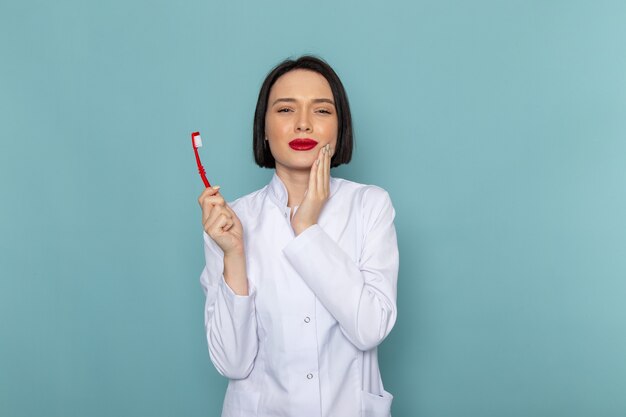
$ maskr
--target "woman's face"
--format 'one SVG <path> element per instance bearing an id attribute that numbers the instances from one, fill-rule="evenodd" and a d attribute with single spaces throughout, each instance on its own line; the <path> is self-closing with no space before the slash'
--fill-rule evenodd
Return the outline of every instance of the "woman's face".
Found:
<path id="1" fill-rule="evenodd" d="M 332 92 L 329 84 L 325 78 L 317 72 L 300 69 L 288 72 L 277 79 L 270 91 L 265 119 L 265 133 L 278 170 L 309 170 L 319 154 L 320 148 L 329 143 L 333 152 L 336 146 L 338 129 L 338 121 Z"/>

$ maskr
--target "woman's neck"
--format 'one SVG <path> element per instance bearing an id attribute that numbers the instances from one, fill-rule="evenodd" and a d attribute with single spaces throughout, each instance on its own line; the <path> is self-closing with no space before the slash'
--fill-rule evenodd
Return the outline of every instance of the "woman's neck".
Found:
<path id="1" fill-rule="evenodd" d="M 276 173 L 286 187 L 288 195 L 288 207 L 292 208 L 301 204 L 305 193 L 308 187 L 310 171 L 308 170 L 297 171 L 284 169 L 283 167 L 277 166 L 276 169 Z"/>

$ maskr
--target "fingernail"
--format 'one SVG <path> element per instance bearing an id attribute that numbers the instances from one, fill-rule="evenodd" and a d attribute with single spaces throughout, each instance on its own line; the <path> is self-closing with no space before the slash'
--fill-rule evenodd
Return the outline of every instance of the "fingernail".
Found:
<path id="1" fill-rule="evenodd" d="M 319 159 L 317 160 L 316 161 L 316 165 L 319 165 L 320 161 Z"/>
<path id="2" fill-rule="evenodd" d="M 218 190 L 222 187 L 218 185 L 211 187 L 215 190 Z"/>

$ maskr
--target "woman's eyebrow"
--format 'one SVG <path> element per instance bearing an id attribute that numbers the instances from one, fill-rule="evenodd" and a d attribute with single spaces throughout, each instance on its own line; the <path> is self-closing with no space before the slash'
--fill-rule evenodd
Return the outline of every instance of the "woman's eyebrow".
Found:
<path id="1" fill-rule="evenodd" d="M 314 103 L 328 103 L 333 105 L 334 106 L 335 104 L 333 100 L 328 98 L 317 98 L 312 100 L 310 100 Z M 292 103 L 298 101 L 294 98 L 277 98 L 272 104 L 272 106 L 280 102 L 287 102 Z"/>

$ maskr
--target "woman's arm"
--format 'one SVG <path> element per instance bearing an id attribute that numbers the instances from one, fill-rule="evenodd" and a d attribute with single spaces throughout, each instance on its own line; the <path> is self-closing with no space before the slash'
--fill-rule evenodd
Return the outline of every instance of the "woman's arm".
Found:
<path id="1" fill-rule="evenodd" d="M 382 342 L 391 330 L 397 317 L 396 300 L 399 258 L 394 223 L 395 212 L 387 192 L 377 187 L 368 187 L 363 197 L 364 223 L 365 233 L 361 257 L 357 263 L 317 224 L 309 227 L 284 248 L 283 252 L 291 264 L 315 294 L 327 310 L 335 317 L 347 338 L 358 348 L 364 351 L 372 349 Z"/>
<path id="2" fill-rule="evenodd" d="M 206 295 L 205 314 L 205 327 L 210 357 L 216 368 L 221 374 L 231 379 L 242 379 L 247 377 L 253 368 L 258 346 L 255 308 L 254 301 L 254 290 L 249 290 L 246 272 L 242 225 L 235 213 L 217 193 L 217 189 L 206 189 L 198 200 L 203 210 L 205 266 L 200 278 L 201 284 Z"/>
<path id="3" fill-rule="evenodd" d="M 283 249 L 285 256 L 325 307 L 339 323 L 342 331 L 357 348 L 364 351 L 374 348 L 388 335 L 395 322 L 397 314 L 396 304 L 397 282 L 399 259 L 394 222 L 395 212 L 387 192 L 380 188 L 371 186 L 365 189 L 361 201 L 361 210 L 365 233 L 360 259 L 355 263 L 343 250 L 317 223 L 320 213 L 330 194 L 330 167 L 333 150 L 327 147 L 321 151 L 311 169 L 308 189 L 303 201 L 292 220 L 292 226 L 297 237 Z"/>

